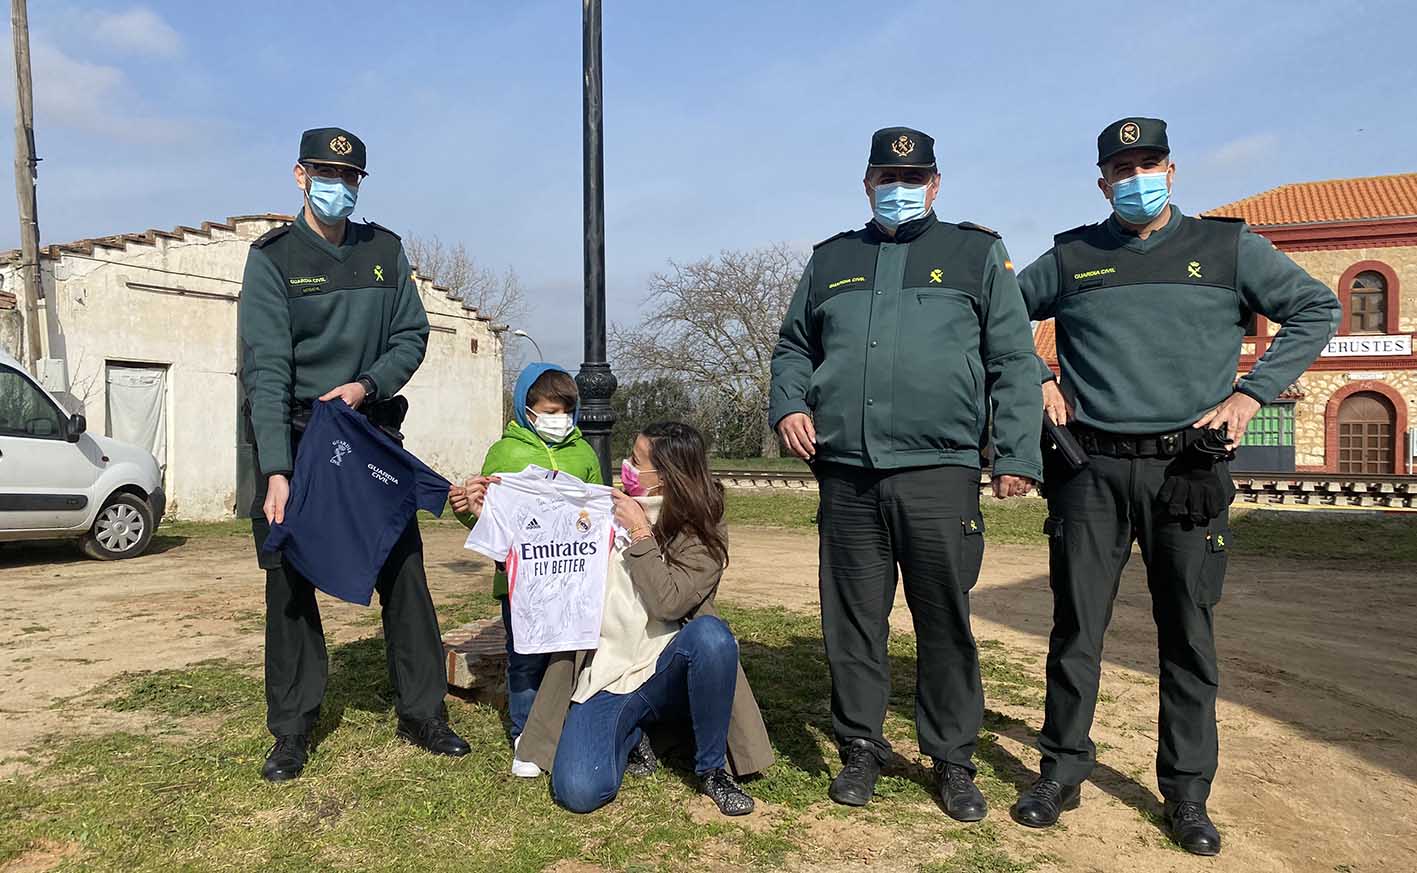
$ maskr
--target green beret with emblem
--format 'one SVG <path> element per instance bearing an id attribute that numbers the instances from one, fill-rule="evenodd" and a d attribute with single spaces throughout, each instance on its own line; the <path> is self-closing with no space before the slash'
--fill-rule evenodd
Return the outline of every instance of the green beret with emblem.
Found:
<path id="1" fill-rule="evenodd" d="M 1114 122 L 1106 127 L 1099 135 L 1097 141 L 1099 166 L 1118 153 L 1129 150 L 1142 149 L 1157 151 L 1169 155 L 1170 151 L 1166 129 L 1166 122 L 1160 119 L 1144 117 L 1127 117 Z"/>
<path id="2" fill-rule="evenodd" d="M 349 131 L 334 127 L 308 129 L 302 134 L 298 161 L 320 163 L 352 168 L 366 174 L 366 147 L 362 140 Z"/>
<path id="3" fill-rule="evenodd" d="M 868 167 L 935 167 L 934 140 L 923 132 L 906 127 L 888 127 L 875 132 L 872 137 Z"/>

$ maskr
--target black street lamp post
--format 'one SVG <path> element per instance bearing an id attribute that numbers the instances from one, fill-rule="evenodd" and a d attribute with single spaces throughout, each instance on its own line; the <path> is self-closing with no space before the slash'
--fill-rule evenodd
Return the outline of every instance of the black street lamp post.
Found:
<path id="1" fill-rule="evenodd" d="M 605 253 L 604 244 L 604 199 L 601 36 L 601 0 L 583 0 L 583 77 L 584 259 L 584 360 L 576 377 L 581 400 L 579 424 L 586 438 L 598 455 L 604 481 L 611 483 L 611 433 L 616 417 L 610 402 L 617 384 L 606 357 Z"/>

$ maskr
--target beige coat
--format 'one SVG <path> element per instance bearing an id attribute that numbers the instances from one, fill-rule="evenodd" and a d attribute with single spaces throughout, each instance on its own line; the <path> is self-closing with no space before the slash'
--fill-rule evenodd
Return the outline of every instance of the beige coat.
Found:
<path id="1" fill-rule="evenodd" d="M 702 615 L 718 616 L 713 602 L 723 571 L 698 537 L 682 534 L 667 544 L 664 552 L 676 555 L 680 563 L 671 566 L 662 559 L 660 548 L 652 537 L 631 544 L 624 552 L 625 565 L 651 619 L 686 622 Z M 551 770 L 577 678 L 586 660 L 586 652 L 569 652 L 552 655 L 518 745 L 518 758 L 538 764 L 543 770 Z M 728 734 L 728 765 L 737 776 L 760 772 L 773 764 L 774 756 L 760 712 L 740 663 Z"/>

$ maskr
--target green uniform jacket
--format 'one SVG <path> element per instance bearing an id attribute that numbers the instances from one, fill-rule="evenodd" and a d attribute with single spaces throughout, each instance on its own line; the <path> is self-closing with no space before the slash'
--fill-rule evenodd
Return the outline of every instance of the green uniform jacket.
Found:
<path id="1" fill-rule="evenodd" d="M 344 243 L 332 246 L 307 226 L 302 215 L 291 225 L 271 231 L 254 242 L 247 259 L 238 308 L 241 378 L 248 404 L 261 475 L 291 474 L 291 403 L 312 401 L 335 387 L 368 376 L 377 388 L 371 400 L 386 399 L 400 391 L 424 359 L 429 324 L 398 235 L 375 224 L 347 222 Z"/>
<path id="2" fill-rule="evenodd" d="M 1260 236 L 1235 220 L 1186 217 L 1173 206 L 1170 221 L 1143 240 L 1121 227 L 1114 218 L 1058 235 L 1052 248 L 1020 273 L 1020 282 L 1031 319 L 1055 318 L 1061 385 L 1082 424 L 1124 435 L 1159 433 L 1186 428 L 1237 390 L 1267 405 L 1296 380 L 1317 357 L 1338 327 L 1342 309 L 1334 293 Z M 1252 371 L 1235 382 L 1242 341 L 1254 312 L 1282 325 L 1271 345 Z"/>
<path id="3" fill-rule="evenodd" d="M 588 483 L 603 484 L 598 457 L 577 427 L 563 442 L 553 446 L 547 444 L 533 431 L 514 421 L 508 423 L 503 437 L 489 448 L 480 474 L 484 476 L 520 472 L 532 464 L 548 469 L 563 471 Z M 508 589 L 505 571 L 499 562 L 494 581 L 494 595 L 498 597 L 506 596 Z M 470 529 L 476 523 L 476 515 L 469 513 L 454 513 L 459 521 Z"/>
<path id="4" fill-rule="evenodd" d="M 1030 327 L 1008 253 L 996 233 L 976 225 L 943 223 L 932 214 L 902 225 L 893 239 L 882 235 L 874 224 L 831 238 L 816 247 L 791 301 L 773 358 L 770 416 L 774 425 L 793 412 L 813 415 L 819 460 L 876 469 L 955 465 L 979 468 L 989 420 L 993 421 L 994 472 L 1040 480 L 1041 395 Z"/>

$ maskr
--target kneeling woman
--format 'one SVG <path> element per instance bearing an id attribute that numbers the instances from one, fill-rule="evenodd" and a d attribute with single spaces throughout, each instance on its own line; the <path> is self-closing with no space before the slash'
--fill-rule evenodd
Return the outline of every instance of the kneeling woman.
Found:
<path id="1" fill-rule="evenodd" d="M 710 474 L 703 438 L 688 424 L 666 423 L 650 426 L 638 437 L 631 458 L 625 462 L 625 487 L 638 498 L 616 493 L 615 518 L 629 533 L 629 544 L 612 558 L 598 649 L 552 657 L 519 745 L 519 756 L 551 771 L 553 792 L 559 803 L 575 812 L 590 812 L 613 800 L 621 786 L 632 751 L 645 769 L 654 761 L 642 728 L 651 724 L 691 729 L 700 788 L 727 816 L 750 813 L 754 802 L 730 776 L 760 772 L 772 763 L 772 753 L 760 712 L 740 666 L 736 641 L 714 608 L 715 594 L 728 561 L 723 490 Z"/>

